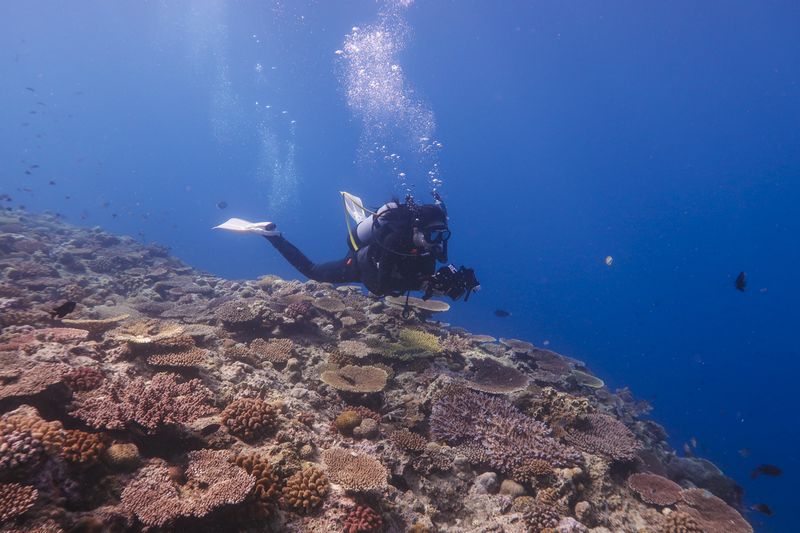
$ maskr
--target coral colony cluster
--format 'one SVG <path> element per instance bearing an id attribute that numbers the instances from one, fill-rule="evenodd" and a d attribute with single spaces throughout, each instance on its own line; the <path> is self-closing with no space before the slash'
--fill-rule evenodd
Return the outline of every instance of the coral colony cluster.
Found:
<path id="1" fill-rule="evenodd" d="M 411 299 L 412 315 L 405 319 L 397 300 L 368 297 L 357 287 L 286 281 L 269 275 L 255 281 L 230 281 L 193 270 L 160 249 L 100 231 L 70 227 L 51 216 L 3 213 L 0 220 L 0 530 L 6 532 L 108 531 L 471 532 L 570 532 L 737 533 L 753 531 L 737 510 L 740 489 L 708 460 L 678 456 L 668 445 L 663 427 L 645 418 L 647 405 L 633 400 L 629 390 L 611 391 L 580 362 L 517 340 L 476 335 L 431 319 L 448 305 Z M 49 312 L 63 301 L 77 301 L 76 310 L 60 318 Z"/>

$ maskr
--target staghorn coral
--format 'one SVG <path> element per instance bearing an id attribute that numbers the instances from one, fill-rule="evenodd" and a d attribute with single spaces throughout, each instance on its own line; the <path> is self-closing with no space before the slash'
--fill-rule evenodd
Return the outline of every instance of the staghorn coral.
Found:
<path id="1" fill-rule="evenodd" d="M 195 367 L 205 365 L 208 361 L 208 351 L 198 348 L 193 348 L 183 351 L 151 354 L 147 359 L 147 363 L 154 366 L 181 367 Z"/>
<path id="2" fill-rule="evenodd" d="M 397 334 L 402 348 L 399 349 L 400 352 L 410 352 L 415 353 L 420 352 L 424 352 L 437 354 L 443 351 L 443 348 L 438 337 L 425 331 L 408 328 L 404 328 Z"/>
<path id="3" fill-rule="evenodd" d="M 511 475 L 513 479 L 521 483 L 534 484 L 535 479 L 551 477 L 555 474 L 555 470 L 549 462 L 537 459 L 532 459 L 522 463 L 515 467 Z"/>
<path id="4" fill-rule="evenodd" d="M 62 382 L 69 369 L 67 365 L 56 363 L 41 363 L 31 367 L 17 366 L 14 371 L 15 376 L 7 375 L 0 382 L 0 400 L 18 397 L 34 396 L 44 392 L 49 388 Z"/>
<path id="5" fill-rule="evenodd" d="M 630 475 L 627 482 L 629 488 L 639 495 L 640 498 L 646 503 L 659 506 L 667 506 L 672 505 L 677 502 L 680 498 L 682 487 L 676 483 L 664 477 L 655 474 L 645 473 L 638 473 Z"/>
<path id="6" fill-rule="evenodd" d="M 266 457 L 257 453 L 244 453 L 236 456 L 235 460 L 235 464 L 242 468 L 256 479 L 255 484 L 254 492 L 260 507 L 265 511 L 269 509 L 269 506 L 277 502 L 281 494 L 282 483 L 280 477 Z"/>
<path id="7" fill-rule="evenodd" d="M 466 389 L 451 388 L 434 403 L 430 419 L 431 432 L 436 439 L 444 440 L 451 444 L 460 444 L 479 448 L 483 461 L 502 472 L 512 474 L 531 460 L 541 460 L 556 466 L 566 466 L 578 462 L 581 456 L 573 449 L 565 446 L 550 436 L 550 430 L 547 425 L 523 414 L 510 403 L 502 399 Z"/>
<path id="8" fill-rule="evenodd" d="M 185 472 L 177 476 L 171 475 L 170 469 L 162 464 L 152 464 L 141 469 L 121 493 L 121 501 L 124 509 L 134 514 L 145 525 L 162 527 L 179 517 L 202 517 L 222 506 L 241 503 L 255 486 L 255 478 L 231 462 L 227 451 L 198 450 L 189 453 L 189 462 Z"/>
<path id="9" fill-rule="evenodd" d="M 85 366 L 72 369 L 64 375 L 64 381 L 72 391 L 90 391 L 100 386 L 105 379 L 105 375 L 100 369 L 88 366 Z"/>
<path id="10" fill-rule="evenodd" d="M 336 370 L 331 370 L 323 372 L 320 378 L 326 384 L 339 391 L 362 393 L 372 393 L 381 391 L 386 387 L 388 375 L 385 370 L 371 366 L 357 366 L 349 365 Z"/>
<path id="11" fill-rule="evenodd" d="M 423 436 L 404 428 L 392 432 L 389 436 L 390 440 L 403 449 L 407 450 L 420 452 L 424 450 L 428 444 L 428 440 Z"/>
<path id="12" fill-rule="evenodd" d="M 272 405 L 259 399 L 249 398 L 241 398 L 230 403 L 222 412 L 222 423 L 228 428 L 229 432 L 245 441 L 255 441 L 274 431 L 278 424 L 278 409 Z"/>
<path id="13" fill-rule="evenodd" d="M 344 520 L 343 529 L 344 533 L 377 533 L 381 531 L 383 527 L 383 521 L 381 517 L 375 510 L 370 507 L 362 505 L 358 505 L 350 510 Z"/>
<path id="14" fill-rule="evenodd" d="M 259 338 L 252 341 L 250 345 L 250 350 L 259 358 L 266 361 L 277 364 L 286 363 L 292 356 L 292 352 L 294 348 L 294 344 L 290 339 L 284 338 L 271 339 L 267 340 Z"/>
<path id="15" fill-rule="evenodd" d="M 372 490 L 385 488 L 387 482 L 388 472 L 378 459 L 371 456 L 340 448 L 332 448 L 322 452 L 322 457 L 327 469 L 327 473 L 331 480 L 341 485 L 347 490 L 357 492 L 366 492 Z"/>
<path id="16" fill-rule="evenodd" d="M 31 434 L 30 428 L 14 428 L 8 425 L 0 425 L 0 476 L 19 468 L 34 464 L 44 455 L 44 447 L 42 442 Z"/>
<path id="17" fill-rule="evenodd" d="M 85 465 L 91 465 L 96 463 L 105 449 L 106 445 L 102 435 L 90 433 L 78 430 L 68 429 L 64 431 L 63 443 L 59 452 L 62 458 L 70 462 Z"/>
<path id="18" fill-rule="evenodd" d="M 704 489 L 693 488 L 683 490 L 680 495 L 682 502 L 678 504 L 678 511 L 685 513 L 695 520 L 704 533 L 752 533 L 753 529 L 741 515 L 721 499 Z"/>
<path id="19" fill-rule="evenodd" d="M 210 402 L 212 398 L 211 392 L 196 378 L 183 383 L 178 381 L 175 374 L 161 372 L 154 375 L 150 380 L 138 377 L 129 382 L 119 379 L 107 381 L 98 389 L 77 395 L 73 409 L 69 412 L 95 429 L 122 429 L 133 424 L 138 424 L 152 433 L 167 426 L 184 424 L 213 412 Z"/>
<path id="20" fill-rule="evenodd" d="M 526 375 L 514 368 L 500 363 L 491 359 L 480 359 L 472 362 L 472 371 L 466 384 L 469 388 L 483 392 L 498 394 L 506 394 L 522 390 L 528 386 L 529 380 Z"/>
<path id="21" fill-rule="evenodd" d="M 0 483 L 0 524 L 24 513 L 33 506 L 38 497 L 38 490 L 34 487 L 17 483 Z"/>
<path id="22" fill-rule="evenodd" d="M 621 422 L 608 415 L 595 413 L 585 415 L 576 420 L 574 424 L 567 431 L 565 437 L 568 442 L 588 453 L 607 456 L 616 461 L 629 461 L 633 460 L 641 446 L 632 432 Z"/>
<path id="23" fill-rule="evenodd" d="M 320 507 L 329 490 L 328 481 L 325 475 L 315 467 L 307 467 L 288 478 L 282 490 L 280 500 L 281 506 L 301 514 L 309 514 Z"/>

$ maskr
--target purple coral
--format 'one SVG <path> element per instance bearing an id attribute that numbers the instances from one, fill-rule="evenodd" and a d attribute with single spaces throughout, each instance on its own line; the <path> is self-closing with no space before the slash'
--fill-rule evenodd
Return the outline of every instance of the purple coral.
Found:
<path id="1" fill-rule="evenodd" d="M 588 453 L 607 456 L 616 461 L 629 461 L 634 459 L 637 452 L 641 447 L 635 436 L 622 422 L 611 416 L 603 414 L 587 414 L 579 419 L 573 428 L 569 429 L 565 439 L 575 446 Z"/>
<path id="2" fill-rule="evenodd" d="M 100 388 L 79 397 L 72 414 L 96 429 L 121 429 L 133 423 L 138 424 L 153 432 L 165 425 L 175 425 L 190 422 L 214 411 L 209 404 L 213 394 L 196 378 L 183 383 L 177 381 L 175 374 L 167 373 L 157 373 L 149 380 L 140 377 L 128 382 L 118 380 L 107 382 Z"/>
<path id="3" fill-rule="evenodd" d="M 506 473 L 513 474 L 535 459 L 557 466 L 573 465 L 580 460 L 580 454 L 573 449 L 560 443 L 550 435 L 550 429 L 547 425 L 521 413 L 508 401 L 470 390 L 457 390 L 444 395 L 433 405 L 430 423 L 433 436 L 449 443 L 480 447 L 484 452 L 483 456 L 488 464 Z"/>

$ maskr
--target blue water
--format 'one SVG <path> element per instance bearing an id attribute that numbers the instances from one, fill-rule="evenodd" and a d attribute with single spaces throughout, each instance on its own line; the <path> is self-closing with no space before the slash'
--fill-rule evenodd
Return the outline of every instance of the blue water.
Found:
<path id="1" fill-rule="evenodd" d="M 475 267 L 484 289 L 466 304 L 456 304 L 447 319 L 476 331 L 526 339 L 587 362 L 612 388 L 627 386 L 654 405 L 653 417 L 665 425 L 676 448 L 695 437 L 698 450 L 745 487 L 746 504 L 768 502 L 776 516 L 749 515 L 759 531 L 792 531 L 798 446 L 797 282 L 800 182 L 800 10 L 798 2 L 670 2 L 558 3 L 418 1 L 406 6 L 368 2 L 4 2 L 0 7 L 0 189 L 31 210 L 61 212 L 70 223 L 104 228 L 164 244 L 188 263 L 222 276 L 252 278 L 268 272 L 294 278 L 294 271 L 260 239 L 209 230 L 231 216 L 276 221 L 287 236 L 318 261 L 337 258 L 345 253 L 345 228 L 338 190 L 354 191 L 374 206 L 409 189 L 424 199 L 435 177 L 452 215 L 451 261 Z M 749 480 L 749 471 L 760 462 L 781 465 L 783 477 Z M 365 70 L 367 93 L 356 91 L 359 64 L 377 59 L 389 61 Z M 736 292 L 732 281 L 742 269 L 748 273 L 748 291 Z M 513 313 L 508 319 L 494 316 L 497 307 Z"/>

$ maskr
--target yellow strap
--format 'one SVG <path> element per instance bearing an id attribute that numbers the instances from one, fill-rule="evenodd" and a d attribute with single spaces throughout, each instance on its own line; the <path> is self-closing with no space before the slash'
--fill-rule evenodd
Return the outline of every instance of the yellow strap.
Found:
<path id="1" fill-rule="evenodd" d="M 353 248 L 356 253 L 359 249 L 354 238 L 346 205 L 346 201 L 344 195 L 342 196 L 343 200 L 344 214 L 350 240 L 350 241 Z"/>

